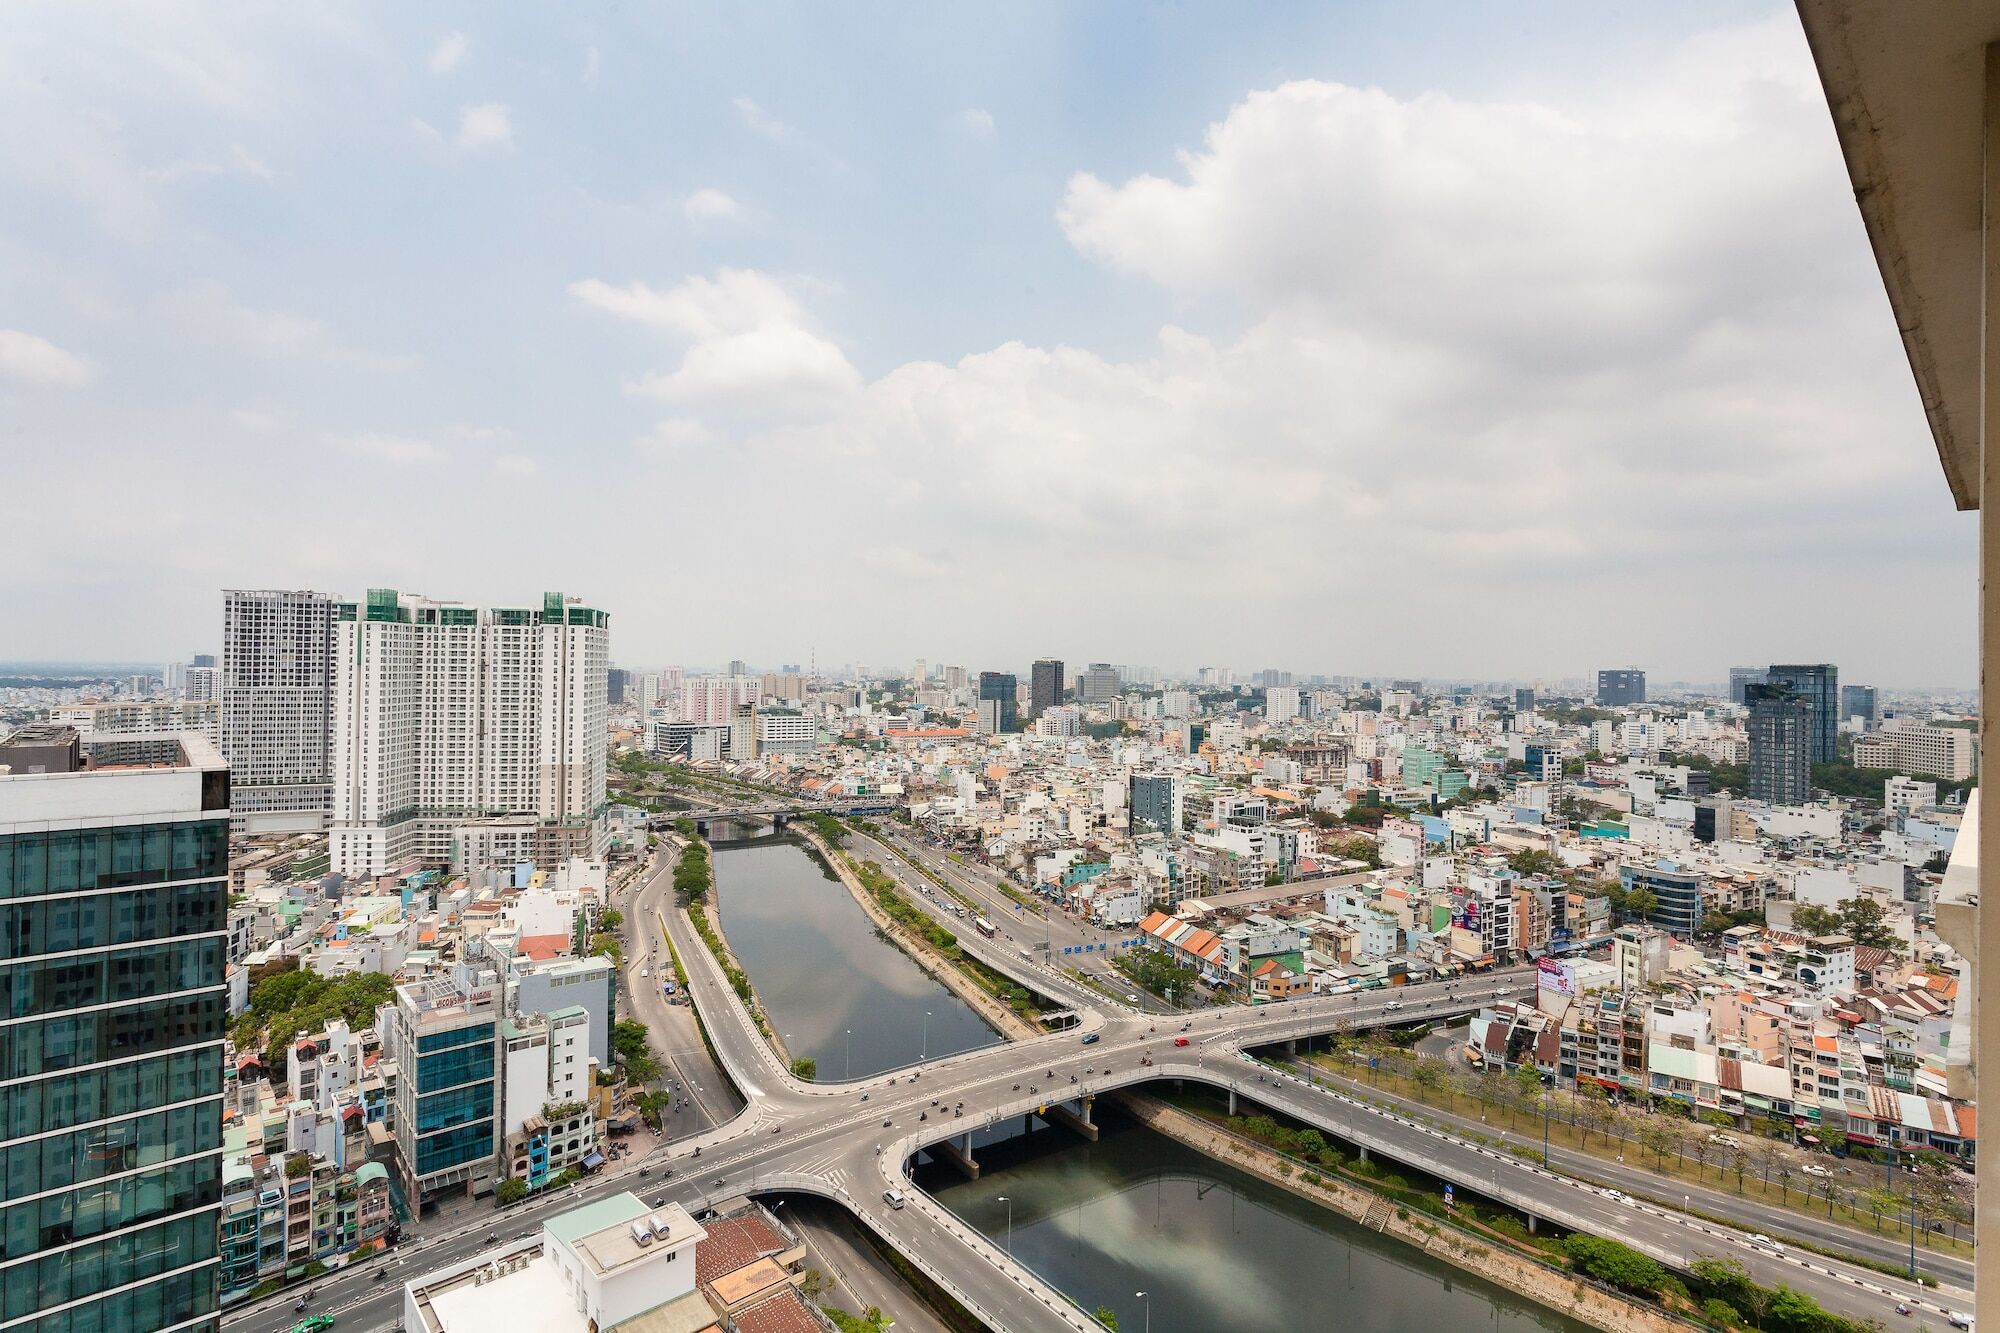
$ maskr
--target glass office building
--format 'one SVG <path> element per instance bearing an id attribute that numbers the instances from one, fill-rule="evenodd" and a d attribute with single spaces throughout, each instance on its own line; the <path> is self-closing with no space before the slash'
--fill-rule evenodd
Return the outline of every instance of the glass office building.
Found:
<path id="1" fill-rule="evenodd" d="M 499 1063 L 500 983 L 495 973 L 460 962 L 450 975 L 398 985 L 394 1002 L 377 1009 L 377 1029 L 400 1072 L 392 1118 L 403 1190 L 413 1204 L 466 1194 L 484 1195 L 496 1184 L 496 1163 L 501 1143 Z"/>
<path id="2" fill-rule="evenodd" d="M 226 1012 L 228 770 L 215 746 L 195 734 L 131 734 L 81 739 L 67 727 L 30 727 L 0 743 L 0 1161 L 0 1331 L 7 1333 L 171 1333 L 218 1328 L 223 1041 Z"/>
<path id="3" fill-rule="evenodd" d="M 1837 666 L 1822 664 L 1774 664 L 1768 668 L 1766 681 L 1771 686 L 1785 689 L 1807 702 L 1810 710 L 1809 733 L 1809 763 L 1833 763 L 1837 758 L 1836 741 L 1840 716 Z"/>
<path id="4" fill-rule="evenodd" d="M 1776 805 L 1803 805 L 1811 800 L 1811 766 L 1818 716 L 1811 701 L 1779 684 L 1751 685 L 1747 690 L 1750 759 L 1748 781 L 1750 798 Z"/>

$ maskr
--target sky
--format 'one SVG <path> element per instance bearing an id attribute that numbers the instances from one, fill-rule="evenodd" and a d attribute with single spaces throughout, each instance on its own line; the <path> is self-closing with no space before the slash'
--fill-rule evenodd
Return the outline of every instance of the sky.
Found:
<path id="1" fill-rule="evenodd" d="M 0 584 L 9 659 L 167 660 L 217 648 L 222 587 L 388 588 L 514 606 L 559 589 L 609 611 L 617 663 L 947 662 L 1021 670 L 1037 655 L 1181 668 L 1546 679 L 1635 664 L 1662 678 L 1720 680 L 1733 663 L 1836 661 L 1845 680 L 1905 687 L 1974 680 L 1976 517 L 1953 512 L 1796 17 L 1786 4 L 1413 4 L 1122 5 L 19 5 L 0 49 Z"/>

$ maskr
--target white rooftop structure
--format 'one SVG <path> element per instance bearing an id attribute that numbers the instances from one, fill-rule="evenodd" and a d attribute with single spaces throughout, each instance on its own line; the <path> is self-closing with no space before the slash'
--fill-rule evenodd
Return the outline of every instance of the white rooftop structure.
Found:
<path id="1" fill-rule="evenodd" d="M 404 1327 L 412 1333 L 489 1333 L 497 1329 L 531 1329 L 539 1333 L 605 1333 L 649 1313 L 687 1301 L 690 1328 L 706 1327 L 713 1319 L 696 1286 L 695 1246 L 708 1234 L 679 1203 L 653 1209 L 628 1191 L 548 1219 L 539 1235 L 499 1246 L 481 1255 L 418 1278 L 404 1287 Z"/>

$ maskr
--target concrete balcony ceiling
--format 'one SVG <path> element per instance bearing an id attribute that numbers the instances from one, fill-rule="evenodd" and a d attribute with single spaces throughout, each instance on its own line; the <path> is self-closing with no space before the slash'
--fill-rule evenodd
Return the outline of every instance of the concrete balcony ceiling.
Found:
<path id="1" fill-rule="evenodd" d="M 1978 508 L 1980 471 L 1981 239 L 1987 46 L 2000 39 L 2000 0 L 1797 0 L 1797 7 L 1822 82 L 1864 223 L 1892 306 L 1950 489 L 1960 509 Z"/>

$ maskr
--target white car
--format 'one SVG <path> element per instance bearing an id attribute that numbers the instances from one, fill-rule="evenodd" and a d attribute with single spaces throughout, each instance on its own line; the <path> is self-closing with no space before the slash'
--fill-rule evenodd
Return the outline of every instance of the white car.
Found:
<path id="1" fill-rule="evenodd" d="M 1753 1246 L 1768 1250 L 1781 1257 L 1785 1254 L 1784 1246 L 1770 1237 L 1761 1233 L 1754 1233 L 1747 1238 Z"/>
<path id="2" fill-rule="evenodd" d="M 1946 1316 L 1951 1328 L 1971 1330 L 1975 1325 L 1974 1316 L 1969 1313 L 1958 1311 L 1946 1311 Z"/>
<path id="3" fill-rule="evenodd" d="M 1807 1163 L 1800 1168 L 1803 1173 L 1815 1177 L 1831 1177 L 1834 1173 L 1828 1168 Z"/>
<path id="4" fill-rule="evenodd" d="M 1628 1205 L 1632 1203 L 1631 1198 L 1622 1191 L 1615 1189 L 1607 1189 L 1604 1196 L 1616 1202 Z"/>

